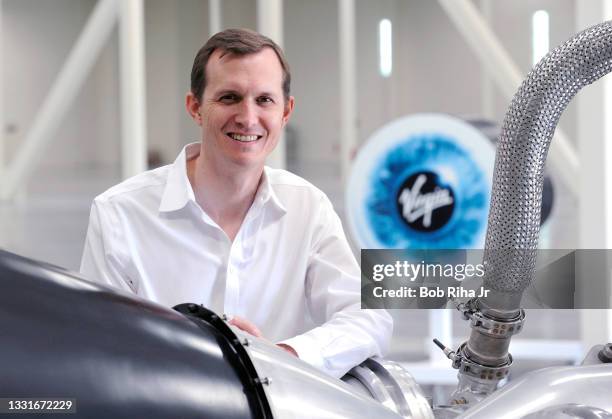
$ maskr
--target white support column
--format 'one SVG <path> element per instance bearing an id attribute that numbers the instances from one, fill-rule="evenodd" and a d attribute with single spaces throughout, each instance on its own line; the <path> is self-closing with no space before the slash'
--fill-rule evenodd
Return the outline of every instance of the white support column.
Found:
<path id="1" fill-rule="evenodd" d="M 145 89 L 144 38 L 144 19 L 143 0 L 120 0 L 120 75 L 121 117 L 121 145 L 122 177 L 126 178 L 147 170 L 146 108 Z"/>
<path id="2" fill-rule="evenodd" d="M 257 31 L 270 38 L 282 47 L 283 43 L 283 0 L 257 0 Z M 267 160 L 269 166 L 282 169 L 286 168 L 286 147 L 284 139 L 284 134 L 282 134 L 277 145 L 275 150 L 271 153 Z"/>
<path id="3" fill-rule="evenodd" d="M 438 0 L 440 4 L 481 63 L 502 93 L 510 101 L 524 78 L 524 74 L 519 69 L 499 40 L 473 4 L 468 0 Z M 579 172 L 580 166 L 576 151 L 565 133 L 558 126 L 549 151 L 549 161 L 560 178 L 574 195 L 578 196 L 580 186 L 578 180 L 580 176 Z"/>
<path id="4" fill-rule="evenodd" d="M 356 72 L 355 19 L 355 0 L 339 0 L 339 6 L 339 66 L 340 72 L 339 76 L 340 86 L 339 96 L 340 100 L 340 129 L 339 133 L 340 145 L 341 173 L 344 184 L 349 176 L 351 165 L 351 157 L 356 148 L 358 131 L 357 130 L 357 100 L 356 95 L 357 91 Z"/>
<path id="5" fill-rule="evenodd" d="M 612 127 L 608 117 L 612 111 L 612 75 L 607 75 L 592 86 L 584 88 L 577 97 L 577 130 L 579 157 L 583 163 L 579 179 L 580 185 L 578 220 L 579 247 L 583 249 L 612 249 L 612 167 Z M 593 345 L 612 341 L 612 310 L 581 310 L 582 340 L 586 350 Z M 577 31 L 612 18 L 612 8 L 608 0 L 593 0 L 588 2 L 576 2 L 576 15 Z M 608 261 L 596 259 L 592 263 L 597 263 L 597 267 L 589 266 L 589 271 L 601 272 L 602 278 L 584 278 L 580 275 L 581 280 L 588 281 L 590 290 L 595 286 L 594 295 L 608 295 L 609 302 L 612 285 L 610 272 L 612 267 Z"/>
<path id="6" fill-rule="evenodd" d="M 209 0 L 208 6 L 209 18 L 209 35 L 211 36 L 221 31 L 222 29 L 222 17 L 221 0 Z"/>
<path id="7" fill-rule="evenodd" d="M 5 154 L 6 132 L 4 108 L 4 82 L 3 84 L 4 76 L 4 51 L 2 47 L 3 41 L 3 0 L 0 0 L 0 192 L 3 188 L 4 175 L 6 158 Z"/>
<path id="8" fill-rule="evenodd" d="M 87 21 L 83 30 L 68 56 L 36 116 L 23 144 L 7 170 L 2 187 L 0 198 L 5 199 L 12 198 L 20 186 L 24 184 L 36 166 L 46 147 L 51 141 L 64 116 L 69 109 L 112 31 L 117 17 L 118 9 L 117 0 L 99 0 Z"/>
<path id="9" fill-rule="evenodd" d="M 2 190 L 2 184 L 4 179 L 5 161 L 6 163 L 5 151 L 6 133 L 4 109 L 4 82 L 3 84 L 4 76 L 4 57 L 2 45 L 3 43 L 3 0 L 0 0 L 0 190 Z"/>
<path id="10" fill-rule="evenodd" d="M 494 107 L 494 86 L 489 74 L 481 63 L 481 108 L 482 116 L 490 120 L 493 120 L 495 116 Z M 491 0 L 480 0 L 480 6 L 482 15 L 488 25 L 491 26 L 492 12 L 492 7 Z"/>

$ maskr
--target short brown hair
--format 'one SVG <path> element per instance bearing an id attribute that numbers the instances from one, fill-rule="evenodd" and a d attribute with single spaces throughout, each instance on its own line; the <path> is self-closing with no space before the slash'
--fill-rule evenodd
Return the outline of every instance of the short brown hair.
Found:
<path id="1" fill-rule="evenodd" d="M 244 55 L 256 53 L 267 47 L 271 48 L 276 54 L 279 60 L 283 70 L 283 75 L 282 88 L 285 100 L 289 99 L 291 77 L 288 63 L 281 48 L 271 39 L 254 31 L 247 29 L 227 29 L 212 36 L 198 52 L 194 60 L 191 75 L 191 91 L 198 100 L 201 100 L 206 84 L 206 66 L 209 59 L 213 52 L 218 49 L 230 53 L 238 55 Z"/>

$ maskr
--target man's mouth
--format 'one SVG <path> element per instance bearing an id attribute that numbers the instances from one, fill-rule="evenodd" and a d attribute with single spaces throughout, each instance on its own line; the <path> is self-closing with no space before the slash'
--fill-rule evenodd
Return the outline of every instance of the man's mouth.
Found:
<path id="1" fill-rule="evenodd" d="M 232 139 L 241 142 L 245 143 L 252 142 L 259 140 L 262 136 L 260 135 L 245 135 L 233 133 L 227 133 L 226 135 Z"/>

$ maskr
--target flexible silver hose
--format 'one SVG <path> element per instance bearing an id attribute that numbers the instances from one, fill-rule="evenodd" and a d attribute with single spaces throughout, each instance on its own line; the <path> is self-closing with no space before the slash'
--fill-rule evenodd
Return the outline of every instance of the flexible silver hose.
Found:
<path id="1" fill-rule="evenodd" d="M 481 300 L 481 305 L 496 310 L 496 314 L 503 316 L 505 311 L 515 311 L 519 308 L 520 296 L 530 283 L 534 273 L 536 249 L 538 245 L 544 167 L 550 143 L 560 116 L 576 93 L 583 87 L 597 80 L 612 70 L 612 22 L 605 22 L 585 30 L 552 51 L 534 67 L 515 95 L 505 116 L 497 151 L 485 249 L 486 270 L 483 284 L 492 291 L 491 297 Z"/>
<path id="2" fill-rule="evenodd" d="M 456 363 L 459 370 L 459 385 L 454 395 L 456 399 L 479 399 L 493 391 L 512 363 L 508 349 L 512 335 L 520 331 L 523 319 L 520 303 L 523 292 L 530 284 L 534 276 L 539 231 L 544 167 L 548 151 L 558 120 L 570 101 L 581 88 L 597 80 L 612 70 L 612 22 L 606 22 L 584 30 L 552 51 L 537 64 L 517 91 L 506 114 L 497 148 L 484 257 L 485 268 L 484 285 L 490 291 L 489 296 L 475 300 L 469 315 L 474 319 L 470 336 L 467 342 L 459 348 Z M 494 323 L 498 328 L 486 327 Z"/>

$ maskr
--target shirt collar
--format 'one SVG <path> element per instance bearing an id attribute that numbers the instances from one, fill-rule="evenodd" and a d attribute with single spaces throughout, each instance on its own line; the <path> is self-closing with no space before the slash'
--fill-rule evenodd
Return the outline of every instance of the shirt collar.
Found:
<path id="1" fill-rule="evenodd" d="M 174 162 L 169 167 L 169 171 L 159 210 L 161 212 L 169 212 L 181 209 L 186 206 L 189 201 L 195 202 L 195 196 L 191 185 L 187 176 L 187 160 L 194 158 L 200 153 L 200 143 L 191 143 L 184 147 Z"/>
<path id="2" fill-rule="evenodd" d="M 275 170 L 265 166 L 263 172 L 261 181 L 256 196 L 256 200 L 259 199 L 263 205 L 269 202 L 275 207 L 283 213 L 286 213 L 287 211 L 272 186 L 270 180 L 271 172 Z"/>
<path id="3" fill-rule="evenodd" d="M 172 165 L 170 165 L 167 180 L 159 208 L 159 212 L 169 212 L 181 209 L 187 205 L 189 201 L 195 202 L 195 196 L 191 185 L 187 176 L 187 161 L 197 156 L 200 152 L 200 143 L 190 143 L 184 147 Z M 286 213 L 286 209 L 281 202 L 274 190 L 270 182 L 271 172 L 275 170 L 265 166 L 262 178 L 253 205 L 262 207 L 269 202 L 283 213 Z"/>

